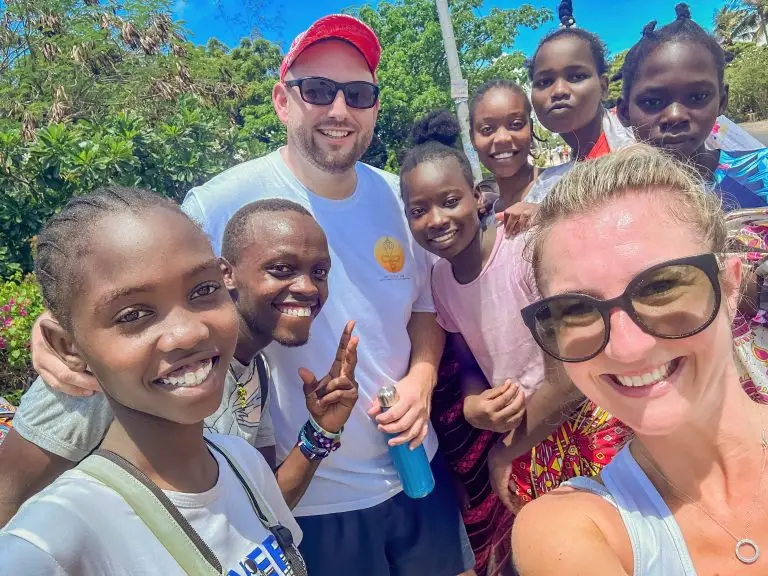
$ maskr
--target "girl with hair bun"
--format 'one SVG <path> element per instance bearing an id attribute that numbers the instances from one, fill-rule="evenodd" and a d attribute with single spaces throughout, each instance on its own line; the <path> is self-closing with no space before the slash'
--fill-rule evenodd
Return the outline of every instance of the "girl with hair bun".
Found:
<path id="1" fill-rule="evenodd" d="M 724 76 L 727 57 L 716 39 L 693 21 L 687 4 L 677 4 L 675 21 L 657 29 L 655 20 L 644 27 L 642 39 L 628 51 L 622 71 L 623 92 L 618 104 L 619 116 L 625 124 L 633 129 L 637 139 L 667 151 L 684 161 L 692 163 L 707 185 L 722 197 L 726 209 L 765 209 L 768 198 L 768 148 L 746 151 L 729 151 L 709 148 L 706 142 L 719 116 L 725 112 L 729 93 Z M 742 228 L 735 234 L 736 243 L 746 255 L 744 261 L 754 265 L 756 273 L 748 275 L 749 283 L 734 322 L 734 340 L 737 354 L 743 366 L 742 383 L 753 399 L 768 402 L 768 363 L 764 351 L 768 336 L 767 327 L 768 289 L 764 279 L 768 272 L 764 253 L 768 246 L 768 229 L 765 225 L 765 215 L 733 222 Z"/>
<path id="2" fill-rule="evenodd" d="M 411 232 L 420 245 L 439 258 L 432 271 L 432 288 L 438 322 L 448 333 L 447 350 L 433 405 L 433 420 L 444 450 L 463 483 L 470 504 L 464 515 L 482 573 L 502 574 L 509 569 L 509 536 L 514 514 L 527 501 L 557 486 L 562 480 L 581 474 L 595 474 L 608 462 L 623 439 L 620 426 L 610 416 L 582 400 L 554 366 L 545 373 L 544 358 L 517 311 L 538 299 L 530 263 L 523 256 L 527 234 L 506 238 L 502 227 L 484 225 L 479 216 L 482 200 L 473 185 L 472 172 L 465 154 L 456 147 L 459 131 L 457 120 L 445 110 L 428 114 L 415 125 L 412 134 L 413 147 L 406 153 L 401 170 L 401 191 Z M 488 477 L 502 505 L 487 489 Z M 454 392 L 453 403 L 441 400 Z M 495 465 L 485 468 L 490 453 Z M 505 435 L 507 447 L 497 443 Z"/>

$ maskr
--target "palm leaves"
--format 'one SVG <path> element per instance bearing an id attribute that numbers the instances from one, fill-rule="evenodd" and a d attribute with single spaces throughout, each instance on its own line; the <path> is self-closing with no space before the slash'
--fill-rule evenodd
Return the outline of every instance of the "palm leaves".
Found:
<path id="1" fill-rule="evenodd" d="M 715 17 L 715 33 L 721 43 L 728 45 L 738 42 L 750 42 L 760 45 L 768 44 L 768 0 L 731 0 L 722 8 L 718 11 Z"/>

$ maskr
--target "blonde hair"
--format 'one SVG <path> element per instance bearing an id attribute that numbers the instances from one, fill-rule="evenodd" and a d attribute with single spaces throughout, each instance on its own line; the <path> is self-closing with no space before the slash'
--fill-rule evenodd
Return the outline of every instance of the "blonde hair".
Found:
<path id="1" fill-rule="evenodd" d="M 537 282 L 540 286 L 541 256 L 542 248 L 551 229 L 558 221 L 579 215 L 602 206 L 610 201 L 633 193 L 666 194 L 670 200 L 665 204 L 669 214 L 678 222 L 689 227 L 713 253 L 724 252 L 727 240 L 727 232 L 720 197 L 707 189 L 706 184 L 692 166 L 682 164 L 663 151 L 641 144 L 636 144 L 597 159 L 579 162 L 558 182 L 539 207 L 533 222 L 528 248 Z"/>

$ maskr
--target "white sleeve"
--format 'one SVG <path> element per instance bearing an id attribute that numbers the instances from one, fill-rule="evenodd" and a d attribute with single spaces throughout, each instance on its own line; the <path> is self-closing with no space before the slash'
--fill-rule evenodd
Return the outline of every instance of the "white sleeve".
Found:
<path id="1" fill-rule="evenodd" d="M 218 256 L 220 255 L 222 238 L 215 238 L 216 233 L 211 224 L 208 217 L 196 195 L 197 188 L 193 188 L 186 196 L 181 206 L 182 210 L 194 221 L 200 226 L 207 236 L 214 250 L 214 253 Z"/>
<path id="2" fill-rule="evenodd" d="M 2 550 L 2 562 L 0 562 L 0 576 L 68 576 L 64 570 L 52 556 L 25 539 L 6 532 L 0 532 L 0 550 Z"/>
<path id="3" fill-rule="evenodd" d="M 183 211 L 192 219 L 198 223 L 201 227 L 205 228 L 206 218 L 202 207 L 195 194 L 194 188 L 193 190 L 192 188 L 186 196 L 181 206 Z"/>

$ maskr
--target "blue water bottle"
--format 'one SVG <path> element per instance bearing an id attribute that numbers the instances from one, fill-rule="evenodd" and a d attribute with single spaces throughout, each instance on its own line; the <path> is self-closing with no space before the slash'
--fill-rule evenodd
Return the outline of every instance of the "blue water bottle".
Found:
<path id="1" fill-rule="evenodd" d="M 410 450 L 408 443 L 396 446 L 387 446 L 402 484 L 404 493 L 411 498 L 423 498 L 430 494 L 434 488 L 435 482 L 423 444 L 414 450 Z M 380 389 L 378 393 L 378 399 L 383 413 L 395 404 L 398 398 L 396 388 L 390 385 Z M 390 439 L 396 435 L 388 434 Z"/>

